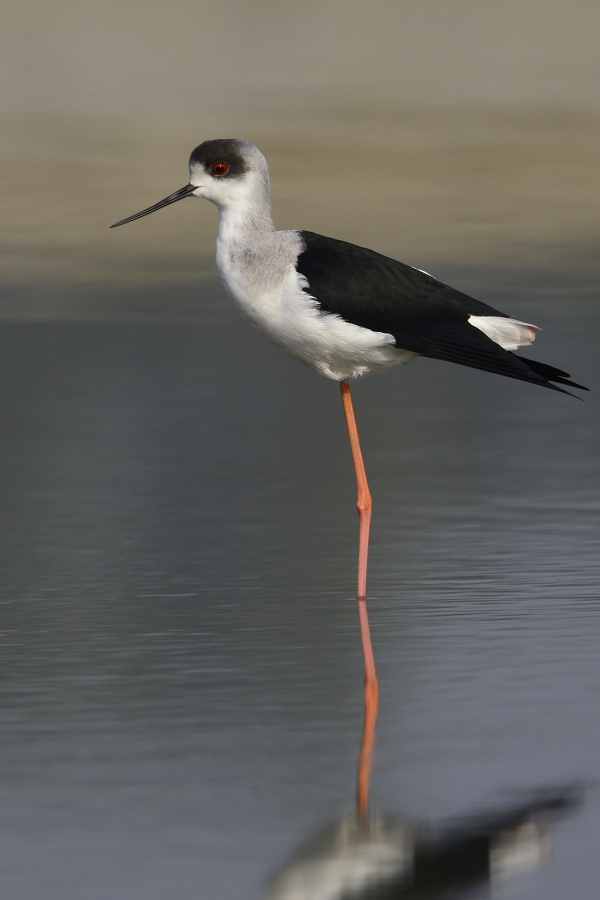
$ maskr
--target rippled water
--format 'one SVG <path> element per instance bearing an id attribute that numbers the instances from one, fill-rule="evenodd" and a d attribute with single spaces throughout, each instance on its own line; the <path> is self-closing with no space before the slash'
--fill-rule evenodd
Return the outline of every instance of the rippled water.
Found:
<path id="1" fill-rule="evenodd" d="M 48 316 L 1 323 L 2 396 L 3 643 L 2 856 L 4 897 L 67 900 L 257 897 L 266 878 L 309 834 L 352 809 L 361 709 L 362 666 L 353 591 L 357 532 L 353 479 L 337 386 L 298 366 L 245 327 L 209 280 L 198 288 L 166 278 L 151 291 L 132 287 L 129 300 L 147 296 L 146 321 L 113 321 L 125 294 L 119 285 L 53 287 Z M 522 260 L 514 267 L 453 265 L 454 283 L 543 328 L 531 357 L 565 368 L 594 391 L 585 403 L 515 382 L 427 360 L 356 385 L 355 401 L 375 503 L 369 597 L 373 636 L 381 683 L 381 705 L 372 792 L 374 810 L 436 824 L 545 786 L 597 778 L 600 711 L 598 333 L 600 324 L 593 266 L 568 277 L 524 268 Z M 555 862 L 494 889 L 495 898 L 596 900 L 597 893 L 598 800 L 592 787 L 584 811 L 555 827 Z M 79 298 L 84 308 L 92 290 L 95 321 L 72 321 L 51 304 L 52 296 Z M 114 212 L 110 222 L 181 186 L 172 183 Z M 187 321 L 152 321 L 154 310 L 193 310 Z M 40 295 L 17 280 L 11 297 Z M 102 301 L 112 321 L 99 321 Z"/>

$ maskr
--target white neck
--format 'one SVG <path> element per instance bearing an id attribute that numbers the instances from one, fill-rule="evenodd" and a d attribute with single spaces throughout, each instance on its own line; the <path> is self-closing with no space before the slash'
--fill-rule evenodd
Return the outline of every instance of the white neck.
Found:
<path id="1" fill-rule="evenodd" d="M 217 241 L 217 265 L 226 288 L 234 298 L 245 310 L 244 315 L 252 317 L 244 305 L 255 301 L 250 299 L 274 291 L 280 291 L 285 280 L 293 266 L 299 250 L 299 238 L 295 232 L 276 231 L 272 218 L 267 178 L 258 176 L 237 184 L 229 196 L 221 195 L 218 202 L 220 220 Z"/>
<path id="2" fill-rule="evenodd" d="M 271 206 L 268 183 L 261 177 L 251 177 L 243 184 L 238 184 L 234 193 L 229 197 L 225 197 L 218 203 L 219 217 L 218 245 L 227 245 L 231 248 L 254 247 L 263 243 L 274 233 L 275 229 L 271 213 Z"/>

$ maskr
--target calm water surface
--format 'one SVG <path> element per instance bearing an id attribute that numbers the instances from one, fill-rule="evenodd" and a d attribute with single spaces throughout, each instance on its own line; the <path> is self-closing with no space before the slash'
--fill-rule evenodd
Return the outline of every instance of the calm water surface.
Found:
<path id="1" fill-rule="evenodd" d="M 268 875 L 312 832 L 352 809 L 361 710 L 361 658 L 353 594 L 357 529 L 353 479 L 337 386 L 310 373 L 253 334 L 227 306 L 209 303 L 199 324 L 12 323 L 2 326 L 3 602 L 2 876 L 4 898 L 75 900 L 257 897 Z M 599 467 L 597 332 L 600 322 L 591 291 L 574 302 L 550 286 L 521 313 L 544 328 L 534 357 L 563 367 L 596 390 L 585 403 L 503 379 L 426 360 L 357 385 L 355 397 L 375 503 L 369 607 L 383 693 L 372 792 L 374 809 L 436 823 L 488 807 L 541 786 L 596 778 L 600 729 Z M 556 861 L 494 890 L 494 897 L 534 900 L 596 900 L 598 879 L 598 797 L 592 787 L 584 811 L 555 827 Z"/>

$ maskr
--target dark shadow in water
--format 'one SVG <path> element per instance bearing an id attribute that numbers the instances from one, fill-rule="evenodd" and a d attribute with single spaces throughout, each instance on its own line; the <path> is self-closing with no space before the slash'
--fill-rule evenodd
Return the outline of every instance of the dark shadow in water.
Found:
<path id="1" fill-rule="evenodd" d="M 552 857 L 552 837 L 550 827 L 557 819 L 576 811 L 583 801 L 583 787 L 578 784 L 536 791 L 516 805 L 463 816 L 444 827 L 436 828 L 408 818 L 372 815 L 364 821 L 348 816 L 309 839 L 271 878 L 262 896 L 264 900 L 426 900 L 458 898 L 496 882 L 535 868 L 543 861 Z"/>

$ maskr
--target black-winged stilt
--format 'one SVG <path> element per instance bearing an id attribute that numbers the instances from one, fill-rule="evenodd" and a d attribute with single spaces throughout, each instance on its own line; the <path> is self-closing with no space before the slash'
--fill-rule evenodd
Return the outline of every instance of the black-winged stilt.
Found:
<path id="1" fill-rule="evenodd" d="M 365 668 L 365 716 L 358 774 L 358 808 L 360 816 L 366 815 L 370 766 L 378 699 L 378 687 L 369 631 L 366 604 L 367 557 L 372 504 L 362 457 L 348 380 L 408 362 L 420 355 L 450 361 L 567 393 L 555 384 L 587 389 L 570 381 L 567 373 L 547 365 L 517 358 L 512 351 L 532 343 L 537 327 L 510 317 L 436 280 L 429 274 L 370 250 L 305 231 L 276 231 L 271 214 L 268 165 L 264 156 L 253 144 L 235 139 L 205 141 L 192 152 L 189 162 L 190 183 L 154 205 L 111 226 L 126 224 L 186 197 L 206 198 L 218 206 L 220 218 L 215 258 L 224 284 L 244 318 L 257 330 L 312 369 L 340 383 L 358 490 L 359 534 L 358 601 Z"/>

